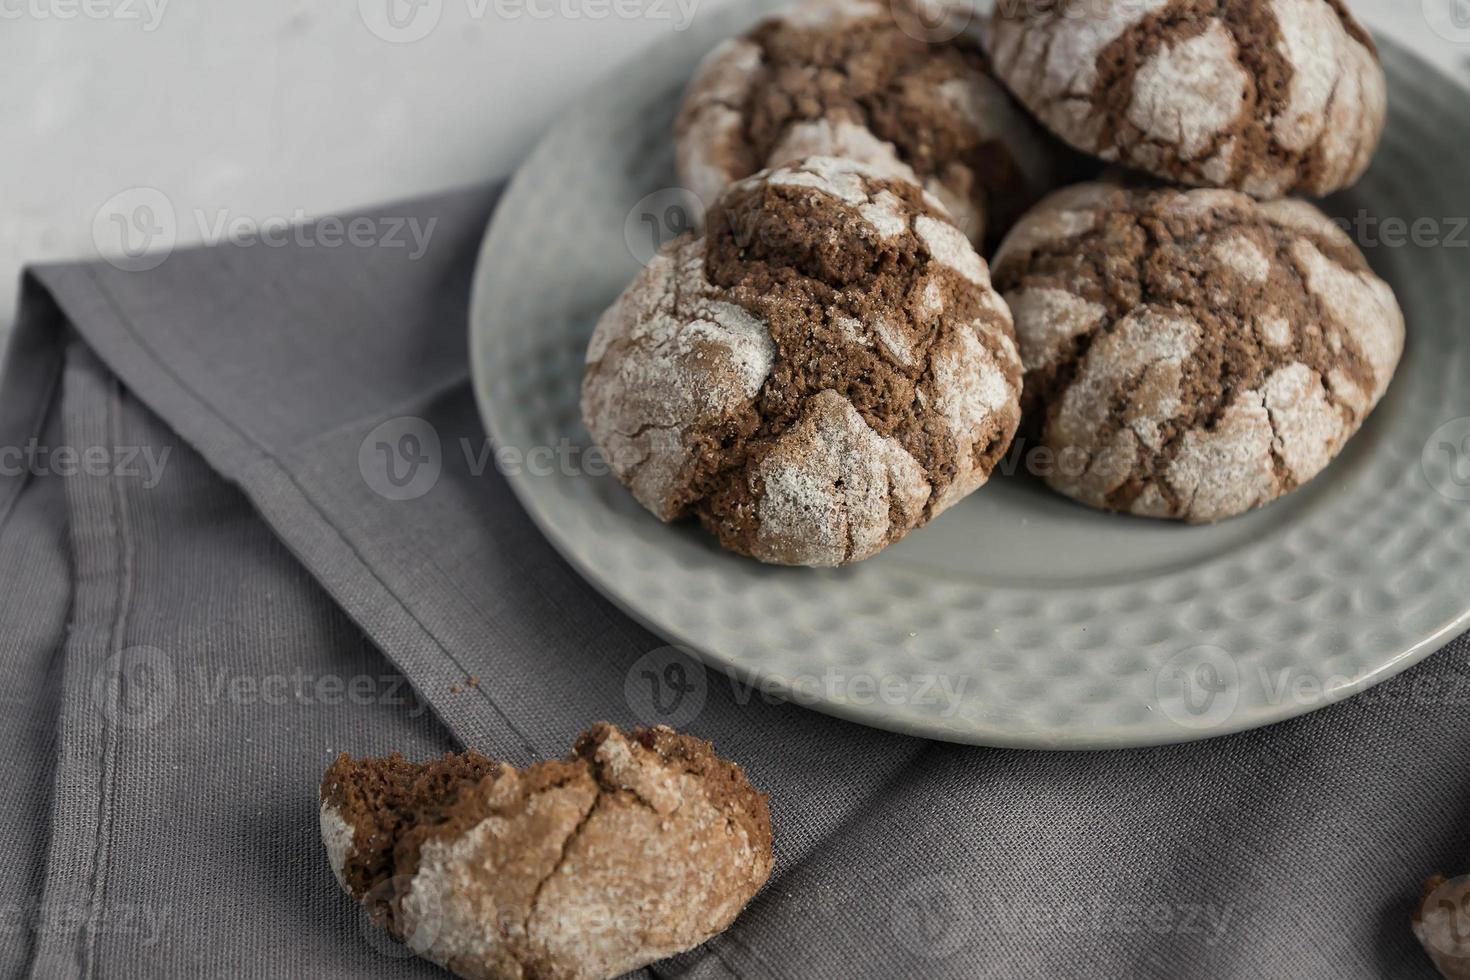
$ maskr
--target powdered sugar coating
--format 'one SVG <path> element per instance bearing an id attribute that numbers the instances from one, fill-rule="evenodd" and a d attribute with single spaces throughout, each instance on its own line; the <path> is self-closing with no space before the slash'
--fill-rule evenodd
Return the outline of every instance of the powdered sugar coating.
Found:
<path id="1" fill-rule="evenodd" d="M 1060 194 L 1021 221 L 996 262 L 996 279 L 1012 306 L 1027 376 L 1028 411 L 1044 442 L 1058 452 L 1079 453 L 1086 465 L 1053 475 L 1052 487 L 1093 507 L 1198 522 L 1217 521 L 1263 504 L 1314 478 L 1333 459 L 1386 390 L 1404 348 L 1404 320 L 1392 293 L 1341 231 L 1308 204 L 1259 204 L 1244 194 L 1215 190 L 1183 191 L 1101 184 Z M 1065 223 L 1090 230 L 1062 238 L 1057 212 L 1073 216 Z M 1167 234 L 1157 241 L 1144 231 L 1167 223 Z"/>
<path id="2" fill-rule="evenodd" d="M 755 840 L 740 821 L 728 819 L 702 773 L 685 770 L 676 759 L 668 761 L 613 729 L 594 752 L 601 792 L 580 825 L 563 844 L 561 865 L 542 885 L 527 930 L 552 961 L 596 964 L 605 976 L 615 976 L 694 947 L 729 926 L 771 870 L 769 847 Z"/>
<path id="3" fill-rule="evenodd" d="M 1263 284 L 1270 275 L 1270 262 L 1259 246 L 1249 238 L 1241 235 L 1236 235 L 1217 240 L 1211 248 L 1211 254 L 1220 265 L 1253 284 Z"/>
<path id="4" fill-rule="evenodd" d="M 1271 419 L 1257 390 L 1236 393 L 1213 428 L 1190 429 L 1182 435 L 1178 452 L 1167 466 L 1165 479 L 1182 503 L 1176 505 L 1185 519 L 1200 524 L 1244 512 L 1277 496 L 1272 456 L 1273 434 Z"/>
<path id="5" fill-rule="evenodd" d="M 1143 64 L 1135 78 L 1127 118 L 1152 142 L 1165 145 L 1185 160 L 1195 160 L 1210 150 L 1218 133 L 1230 124 L 1248 101 L 1251 79 L 1237 59 L 1235 41 L 1220 22 L 1210 22 L 1202 33 L 1171 43 L 1166 43 Z"/>
<path id="6" fill-rule="evenodd" d="M 981 487 L 1019 424 L 1020 362 L 1009 311 L 991 286 L 987 266 L 936 203 L 919 189 L 850 160 L 815 158 L 736 182 L 719 201 L 704 237 L 672 243 L 600 320 L 589 347 L 582 407 L 589 431 L 639 501 L 665 521 L 693 513 L 733 550 L 773 563 L 826 566 L 867 559 Z"/>
<path id="7" fill-rule="evenodd" d="M 1284 462 L 1298 483 L 1305 483 L 1324 469 L 1350 434 L 1342 413 L 1334 407 L 1320 375 L 1301 363 L 1293 363 L 1274 372 L 1263 387 L 1264 404 L 1270 416 L 1274 435 L 1273 450 Z"/>
<path id="8" fill-rule="evenodd" d="M 937 261 L 950 268 L 978 286 L 988 289 L 990 285 L 988 269 L 984 262 L 955 225 L 929 216 L 920 216 L 915 220 L 914 229 L 927 247 L 930 255 Z"/>
<path id="9" fill-rule="evenodd" d="M 731 38 L 712 49 L 696 71 L 697 87 L 692 85 L 686 98 L 687 121 L 684 137 L 675 143 L 676 164 L 683 186 L 707 206 L 714 201 L 730 180 L 727 161 L 740 150 L 742 122 L 741 109 L 757 77 L 762 56 L 759 46 L 741 38 Z"/>
<path id="10" fill-rule="evenodd" d="M 758 174 L 749 180 L 751 184 L 765 183 L 772 186 L 810 188 L 848 204 L 869 207 L 877 207 L 877 201 L 868 194 L 865 175 L 881 175 L 881 170 L 845 158 L 821 156 L 801 161 L 802 166 L 785 167 Z"/>
<path id="11" fill-rule="evenodd" d="M 1366 270 L 1349 270 L 1330 260 L 1310 241 L 1302 240 L 1293 245 L 1293 254 L 1305 276 L 1308 287 L 1374 369 L 1374 384 L 1370 396 L 1373 403 L 1382 397 L 1403 350 L 1405 326 L 1402 313 L 1389 285 Z"/>
<path id="12" fill-rule="evenodd" d="M 1007 370 L 1020 359 L 1010 334 L 1009 318 L 1003 331 L 991 321 L 977 321 L 970 329 L 957 332 L 951 343 L 938 351 L 932 359 L 932 386 L 933 407 L 944 419 L 957 440 L 971 450 L 956 457 L 956 472 L 949 486 L 935 499 L 931 509 L 934 514 L 942 513 L 976 490 L 989 479 L 989 466 L 978 462 L 986 456 L 987 431 L 992 430 L 994 418 L 1007 414 L 1019 394 Z M 989 334 L 994 349 L 981 341 L 982 334 Z"/>
<path id="13" fill-rule="evenodd" d="M 431 840 L 423 845 L 409 891 L 399 900 L 399 927 L 407 944 L 416 954 L 457 971 L 471 964 L 509 964 L 527 955 L 521 950 L 533 950 L 537 958 L 546 956 L 541 938 L 532 931 L 528 911 L 533 912 L 545 877 L 557 867 L 564 843 L 590 811 L 597 797 L 596 787 L 587 780 L 526 795 L 519 772 L 508 770 L 496 780 L 490 805 L 496 809 L 525 795 L 524 805 L 488 816 L 459 836 Z M 540 834 L 528 834 L 528 828 L 540 828 Z M 588 950 L 594 962 L 601 952 Z"/>
<path id="14" fill-rule="evenodd" d="M 889 543 L 894 513 L 905 524 L 919 521 L 931 489 L 918 462 L 896 441 L 877 435 L 843 396 L 828 390 L 811 399 L 802 420 L 779 437 L 774 448 L 754 472 L 760 482 L 758 552 L 753 556 L 772 563 L 814 566 L 835 566 L 872 557 Z"/>
<path id="15" fill-rule="evenodd" d="M 343 871 L 353 847 L 355 831 L 343 818 L 337 809 L 324 801 L 319 808 L 319 826 L 322 839 L 334 876 L 343 889 L 350 893 L 350 889 L 345 879 Z"/>
<path id="16" fill-rule="evenodd" d="M 1028 213 L 1003 241 L 993 260 L 997 267 L 1010 258 L 1021 256 L 1065 242 L 1094 231 L 1101 208 L 1114 197 L 1114 188 L 1102 183 L 1083 183 L 1059 190 L 1045 199 L 1044 206 L 1039 206 Z"/>
<path id="17" fill-rule="evenodd" d="M 1096 339 L 1083 360 L 1073 383 L 1064 393 L 1055 425 L 1059 437 L 1069 445 L 1095 451 L 1091 440 L 1112 408 L 1110 403 L 1118 390 L 1136 381 L 1137 389 L 1122 420 L 1143 445 L 1155 451 L 1162 447 L 1162 426 L 1178 412 L 1182 402 L 1180 384 L 1184 363 L 1198 348 L 1201 330 L 1197 322 L 1151 311 L 1141 311 L 1124 318 L 1115 330 Z"/>
<path id="18" fill-rule="evenodd" d="M 769 154 L 770 166 L 797 161 L 810 157 L 844 158 L 862 162 L 871 172 L 917 184 L 922 183 L 911 167 L 900 159 L 893 144 L 879 139 L 868 129 L 859 123 L 845 119 L 822 118 L 793 124 Z"/>
<path id="19" fill-rule="evenodd" d="M 1047 287 L 1037 287 L 1022 290 L 1007 298 L 1016 320 L 1028 324 L 1028 329 L 1017 335 L 1023 364 L 1036 368 L 1050 366 L 1060 359 L 1074 338 L 1089 333 L 1102 323 L 1107 314 L 1106 308 L 1063 289 Z"/>
<path id="20" fill-rule="evenodd" d="M 609 465 L 643 505 L 665 521 L 679 516 L 681 480 L 695 450 L 682 435 L 692 425 L 727 413 L 754 398 L 769 375 L 776 353 L 767 327 L 743 307 L 721 299 L 704 277 L 704 240 L 686 238 L 654 259 L 598 322 L 588 348 L 589 380 L 583 390 L 583 413 L 594 441 L 607 453 Z"/>
<path id="21" fill-rule="evenodd" d="M 1386 82 L 1371 40 L 1337 0 L 1234 0 L 1209 11 L 1185 0 L 1062 0 L 1055 4 L 999 5 L 991 27 L 990 41 L 996 72 L 1028 107 L 1058 135 L 1080 149 L 1180 183 L 1238 189 L 1264 199 L 1296 191 L 1322 196 L 1355 182 L 1365 170 L 1380 139 L 1386 116 Z"/>
<path id="22" fill-rule="evenodd" d="M 904 233 L 908 228 L 908 218 L 900 201 L 890 193 L 879 193 L 871 203 L 861 204 L 860 212 L 882 237 L 888 238 Z"/>

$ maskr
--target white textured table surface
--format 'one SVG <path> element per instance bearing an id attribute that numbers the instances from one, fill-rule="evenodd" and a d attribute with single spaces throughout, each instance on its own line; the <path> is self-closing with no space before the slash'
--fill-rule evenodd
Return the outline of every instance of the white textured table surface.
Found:
<path id="1" fill-rule="evenodd" d="M 341 214 L 361 205 L 484 180 L 508 172 L 561 106 L 612 66 L 728 0 L 357 0 L 328 4 L 297 0 L 253 0 L 249 5 L 161 0 L 0 0 L 0 61 L 12 83 L 0 90 L 0 122 L 10 148 L 0 159 L 0 331 L 12 321 L 18 272 L 25 263 L 96 255 L 96 240 L 119 240 L 105 220 L 121 194 L 128 205 L 163 199 L 172 208 L 179 243 L 215 239 L 231 228 L 273 228 L 292 220 Z M 1470 0 L 1355 0 L 1354 7 L 1375 30 L 1408 44 L 1459 77 L 1470 79 Z"/>

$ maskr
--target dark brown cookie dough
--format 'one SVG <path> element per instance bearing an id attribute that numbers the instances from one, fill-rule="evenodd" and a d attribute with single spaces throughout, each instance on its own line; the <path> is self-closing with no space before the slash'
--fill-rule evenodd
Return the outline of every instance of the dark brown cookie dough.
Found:
<path id="1" fill-rule="evenodd" d="M 863 162 L 887 176 L 918 182 L 940 200 L 973 242 L 996 241 L 1025 208 L 1062 181 L 1061 169 L 1075 161 L 1029 118 L 994 79 L 978 42 L 962 34 L 934 44 L 899 18 L 910 13 L 901 4 L 868 0 L 809 0 L 768 19 L 714 50 L 691 81 L 676 127 L 678 164 L 683 184 L 709 205 L 727 184 L 761 170 L 816 155 L 847 157 Z"/>
<path id="2" fill-rule="evenodd" d="M 986 265 L 935 201 L 911 183 L 883 178 L 853 161 L 816 158 L 733 184 L 709 214 L 704 235 L 672 241 L 602 317 L 590 342 L 582 398 L 583 418 L 615 474 L 651 512 L 666 521 L 696 515 L 728 549 L 776 564 L 835 565 L 866 559 L 982 486 L 1019 423 L 1020 366 L 1009 313 L 991 287 Z"/>
<path id="3" fill-rule="evenodd" d="M 696 946 L 726 928 L 769 876 L 772 861 L 770 822 L 765 798 L 752 788 L 739 767 L 716 756 L 710 743 L 662 727 L 625 733 L 601 723 L 579 739 L 570 757 L 517 770 L 470 752 L 419 765 L 395 755 L 384 759 L 337 758 L 322 780 L 320 809 L 322 833 L 334 871 L 347 893 L 368 905 L 374 920 L 418 953 L 463 976 L 479 978 L 609 978 Z"/>
<path id="4" fill-rule="evenodd" d="M 996 257 L 996 281 L 1013 311 L 1026 375 L 1024 400 L 1028 428 L 1053 450 L 1087 462 L 1049 478 L 1054 489 L 1094 507 L 1194 522 L 1217 521 L 1265 503 L 1310 480 L 1333 458 L 1383 396 L 1399 360 L 1404 344 L 1404 318 L 1389 286 L 1374 275 L 1352 240 L 1315 207 L 1295 199 L 1260 203 L 1240 193 L 1092 183 L 1058 192 L 1021 220 Z"/>
<path id="5" fill-rule="evenodd" d="M 1077 148 L 1175 182 L 1240 190 L 1265 200 L 1296 192 L 1322 196 L 1355 182 L 1365 170 L 1380 140 L 1386 116 L 1386 81 L 1373 42 L 1340 0 L 1058 0 L 1044 4 L 1000 2 L 988 36 L 996 73 L 1047 126 Z"/>

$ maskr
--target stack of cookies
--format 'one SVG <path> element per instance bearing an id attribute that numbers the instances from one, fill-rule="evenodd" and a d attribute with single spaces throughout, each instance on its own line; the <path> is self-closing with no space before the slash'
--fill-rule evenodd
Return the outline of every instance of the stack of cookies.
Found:
<path id="1" fill-rule="evenodd" d="M 1003 0 L 980 32 L 953 29 L 898 0 L 814 0 L 770 18 L 711 52 L 689 85 L 675 131 L 682 183 L 709 204 L 703 231 L 669 242 L 599 321 L 588 351 L 582 414 L 617 477 L 661 520 L 697 517 L 725 548 L 772 563 L 831 567 L 871 557 L 979 489 L 1018 436 L 1073 462 L 1047 475 L 1052 489 L 1097 509 L 1198 523 L 1233 517 L 1298 488 L 1324 469 L 1383 396 L 1404 348 L 1404 317 L 1349 235 L 1313 205 L 1288 195 L 1324 195 L 1354 183 L 1367 168 L 1385 125 L 1386 85 L 1374 44 L 1337 0 Z M 1107 165 L 1101 179 L 1070 183 Z"/>

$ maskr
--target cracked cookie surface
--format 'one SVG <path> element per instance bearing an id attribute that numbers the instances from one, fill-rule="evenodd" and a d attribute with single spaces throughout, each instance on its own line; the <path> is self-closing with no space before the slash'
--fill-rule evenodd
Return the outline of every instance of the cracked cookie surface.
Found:
<path id="1" fill-rule="evenodd" d="M 915 38 L 924 32 L 904 29 L 902 16 L 917 17 L 899 4 L 872 0 L 810 0 L 762 21 L 744 35 L 724 42 L 706 58 L 689 85 L 676 126 L 676 157 L 682 183 L 708 206 L 731 181 L 816 154 L 862 161 L 885 175 L 918 183 L 941 201 L 973 242 L 996 241 L 1025 208 L 1062 181 L 1064 168 L 1076 162 L 1013 101 L 992 75 L 979 43 L 963 35 L 937 44 Z"/>
<path id="2" fill-rule="evenodd" d="M 347 892 L 367 906 L 374 920 L 419 954 L 467 978 L 599 978 L 615 976 L 698 945 L 730 924 L 769 875 L 772 861 L 769 815 L 764 797 L 751 787 L 739 767 L 716 757 L 709 743 L 660 727 L 626 733 L 602 723 L 580 738 L 569 758 L 539 763 L 521 771 L 469 752 L 416 766 L 396 755 L 385 759 L 338 758 L 323 778 L 320 823 L 334 872 Z"/>
<path id="3" fill-rule="evenodd" d="M 1354 183 L 1366 169 L 1382 135 L 1387 109 L 1386 82 L 1373 41 L 1340 0 L 1058 0 L 1054 4 L 1001 1 L 990 25 L 989 43 L 997 75 L 1051 130 L 1077 148 L 1177 183 L 1235 189 L 1266 200 L 1297 192 L 1320 197 Z"/>
<path id="4" fill-rule="evenodd" d="M 1373 273 L 1351 238 L 1316 207 L 1298 200 L 1260 202 L 1232 190 L 1174 190 L 1092 182 L 1048 197 L 1019 223 L 996 257 L 996 282 L 1012 308 L 1025 370 L 1026 427 L 1050 447 L 1086 462 L 1048 479 L 1055 489 L 1093 507 L 1200 523 L 1220 520 L 1266 503 L 1316 477 L 1353 434 L 1386 391 L 1404 347 L 1404 318 L 1390 287 Z"/>
<path id="5" fill-rule="evenodd" d="M 1020 365 L 1009 312 L 991 287 L 988 268 L 937 202 L 911 183 L 889 179 L 851 160 L 815 158 L 736 182 L 709 212 L 704 235 L 671 241 L 600 319 L 589 345 L 582 394 L 583 420 L 617 476 L 644 506 L 665 522 L 694 515 L 731 551 L 779 564 L 829 566 L 867 559 L 982 486 L 1019 425 Z"/>

